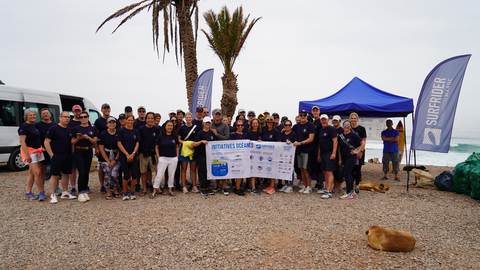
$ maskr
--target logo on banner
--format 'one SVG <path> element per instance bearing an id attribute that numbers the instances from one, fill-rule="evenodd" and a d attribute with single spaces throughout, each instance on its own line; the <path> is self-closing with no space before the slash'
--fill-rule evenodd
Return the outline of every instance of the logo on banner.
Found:
<path id="1" fill-rule="evenodd" d="M 222 160 L 223 159 L 226 157 L 221 157 L 221 159 L 215 158 L 214 159 L 211 166 L 212 166 L 212 175 L 217 176 L 224 176 L 228 174 L 228 164 L 227 162 Z"/>
<path id="2" fill-rule="evenodd" d="M 423 144 L 425 144 L 434 145 L 430 137 L 430 134 L 432 134 L 434 139 L 435 145 L 439 145 L 440 145 L 440 141 L 441 135 L 442 130 L 440 129 L 425 128 L 424 133 Z"/>

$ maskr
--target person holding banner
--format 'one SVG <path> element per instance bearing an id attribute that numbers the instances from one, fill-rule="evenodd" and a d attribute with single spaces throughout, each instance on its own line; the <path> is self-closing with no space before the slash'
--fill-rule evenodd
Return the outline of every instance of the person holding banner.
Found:
<path id="1" fill-rule="evenodd" d="M 300 123 L 296 125 L 296 130 L 294 130 L 297 135 L 298 141 L 294 142 L 294 146 L 297 146 L 296 160 L 301 172 L 301 180 L 304 184 L 306 188 L 302 188 L 298 191 L 301 193 L 308 194 L 312 194 L 311 182 L 311 178 L 308 165 L 312 155 L 315 155 L 314 151 L 315 147 L 314 138 L 316 132 L 315 127 L 313 123 L 307 120 L 308 113 L 304 110 L 299 111 Z"/>
<path id="2" fill-rule="evenodd" d="M 351 131 L 351 122 L 347 119 L 343 124 L 344 131 L 343 134 L 338 134 L 339 147 L 338 150 L 339 160 L 338 162 L 339 166 L 345 165 L 343 170 L 347 188 L 347 192 L 339 198 L 342 199 L 353 199 L 353 196 L 356 195 L 355 191 L 353 188 L 353 179 L 352 172 L 355 165 L 357 161 L 357 155 L 363 150 L 365 146 L 365 142 L 355 133 Z"/>
<path id="3" fill-rule="evenodd" d="M 292 123 L 291 121 L 287 119 L 284 123 L 285 130 L 281 133 L 280 137 L 282 142 L 286 142 L 286 144 L 290 144 L 298 140 L 295 132 L 292 129 Z M 292 171 L 292 180 L 290 181 L 285 181 L 286 185 L 281 189 L 279 190 L 287 193 L 292 193 L 293 191 L 293 185 L 294 175 Z"/>
<path id="4" fill-rule="evenodd" d="M 362 176 L 361 173 L 361 169 L 365 162 L 365 152 L 363 149 L 362 152 L 357 155 L 358 162 L 355 166 L 352 172 L 352 175 L 355 181 L 355 190 L 358 194 L 359 191 L 359 187 L 358 186 L 360 182 Z M 366 130 L 363 126 L 359 125 L 358 124 L 359 117 L 357 113 L 354 112 L 350 114 L 351 127 L 351 131 L 352 131 L 361 137 L 365 144 L 366 144 L 367 135 Z"/>
<path id="5" fill-rule="evenodd" d="M 203 129 L 197 134 L 195 138 L 195 142 L 188 148 L 192 150 L 195 148 L 195 153 L 194 158 L 198 158 L 199 167 L 198 171 L 201 184 L 202 194 L 203 196 L 214 195 L 216 194 L 210 189 L 210 182 L 208 182 L 207 175 L 206 152 L 205 145 L 208 144 L 208 141 L 216 141 L 217 137 L 211 129 L 211 120 L 208 116 L 203 118 Z"/>
<path id="6" fill-rule="evenodd" d="M 173 196 L 177 195 L 171 190 L 174 186 L 174 176 L 178 161 L 179 146 L 178 141 L 178 136 L 171 120 L 167 120 L 162 129 L 161 134 L 157 138 L 155 144 L 155 151 L 158 158 L 157 172 L 154 183 L 154 189 L 152 194 L 150 198 L 153 199 L 156 197 L 156 190 L 160 188 L 161 179 L 164 175 L 166 170 L 168 169 L 168 187 L 169 191 L 168 195 Z"/>
<path id="7" fill-rule="evenodd" d="M 253 119 L 249 127 L 247 134 L 247 138 L 250 140 L 256 141 L 260 141 L 261 140 L 262 130 L 261 125 L 259 119 Z M 256 180 L 255 176 L 250 178 L 250 183 L 251 193 L 255 195 L 260 195 L 260 193 L 256 188 Z"/>
<path id="8" fill-rule="evenodd" d="M 188 190 L 186 187 L 186 174 L 188 163 L 190 163 L 190 172 L 192 183 L 192 187 L 191 192 L 198 193 L 199 191 L 196 186 L 196 172 L 198 161 L 198 159 L 194 159 L 193 156 L 186 156 L 185 153 L 188 149 L 185 149 L 189 146 L 193 144 L 193 141 L 200 130 L 200 127 L 192 123 L 193 117 L 192 113 L 188 112 L 185 115 L 186 125 L 181 126 L 177 134 L 179 138 L 179 142 L 181 146 L 179 152 L 179 159 L 181 166 L 181 183 L 183 187 L 183 192 L 187 194 Z M 181 153 L 184 152 L 184 155 Z"/>
<path id="9" fill-rule="evenodd" d="M 237 130 L 236 132 L 231 134 L 230 137 L 231 140 L 244 140 L 248 139 L 248 137 L 247 133 L 243 133 L 244 125 L 244 121 L 242 120 L 238 120 L 235 124 Z M 241 178 L 237 178 L 235 184 L 234 193 L 240 196 L 245 196 L 245 194 L 241 185 L 243 181 L 243 179 Z"/>
<path id="10" fill-rule="evenodd" d="M 216 135 L 218 140 L 229 140 L 230 138 L 230 131 L 228 125 L 222 121 L 221 122 L 222 117 L 222 113 L 220 108 L 217 108 L 212 111 L 212 113 L 214 121 L 212 122 L 211 127 L 212 132 Z M 222 188 L 223 194 L 227 196 L 229 194 L 226 188 L 226 179 L 222 180 Z M 214 191 L 216 192 L 218 191 L 220 187 L 220 180 L 216 180 L 216 187 Z"/>
<path id="11" fill-rule="evenodd" d="M 280 137 L 280 133 L 275 127 L 275 121 L 273 116 L 270 116 L 266 118 L 266 128 L 262 133 L 261 141 L 269 141 L 280 142 L 281 138 Z M 275 179 L 270 179 L 270 183 L 268 187 L 263 190 L 265 192 L 270 195 L 275 193 Z"/>

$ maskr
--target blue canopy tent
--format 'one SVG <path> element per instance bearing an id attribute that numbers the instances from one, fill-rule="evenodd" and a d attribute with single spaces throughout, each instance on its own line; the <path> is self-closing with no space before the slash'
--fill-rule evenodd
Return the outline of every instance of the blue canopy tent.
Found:
<path id="1" fill-rule="evenodd" d="M 360 117 L 404 117 L 413 112 L 414 108 L 413 103 L 413 99 L 394 95 L 376 88 L 355 76 L 349 83 L 336 93 L 326 98 L 310 101 L 300 101 L 299 106 L 299 110 L 305 110 L 310 113 L 312 106 L 318 106 L 322 114 L 346 116 L 353 112 L 358 113 Z"/>

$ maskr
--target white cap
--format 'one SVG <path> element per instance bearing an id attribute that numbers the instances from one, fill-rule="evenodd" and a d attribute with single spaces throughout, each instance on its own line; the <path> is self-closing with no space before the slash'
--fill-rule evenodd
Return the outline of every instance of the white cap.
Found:
<path id="1" fill-rule="evenodd" d="M 335 117 L 334 115 L 332 121 L 335 120 L 341 121 L 341 117 L 339 115 L 335 115 Z"/>
<path id="2" fill-rule="evenodd" d="M 171 113 L 176 114 L 177 113 L 176 110 L 172 110 L 174 109 L 170 110 L 169 114 L 173 114 Z"/>
<path id="3" fill-rule="evenodd" d="M 245 112 L 245 109 L 241 108 L 239 108 L 237 112 L 237 114 L 240 114 L 241 112 Z"/>
<path id="4" fill-rule="evenodd" d="M 210 122 L 211 124 L 211 118 L 207 116 L 208 117 L 204 117 L 203 119 L 203 123 Z"/>
<path id="5" fill-rule="evenodd" d="M 320 119 L 326 118 L 328 121 L 329 118 L 327 114 L 322 114 L 320 117 Z"/>

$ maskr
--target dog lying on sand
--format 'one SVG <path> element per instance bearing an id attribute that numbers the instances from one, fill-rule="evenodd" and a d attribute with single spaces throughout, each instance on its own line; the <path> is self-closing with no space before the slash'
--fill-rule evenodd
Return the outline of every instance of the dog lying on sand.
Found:
<path id="1" fill-rule="evenodd" d="M 389 188 L 383 184 L 379 184 L 368 182 L 366 182 L 362 181 L 361 183 L 360 181 L 359 188 L 361 190 L 368 190 L 374 192 L 378 191 L 382 193 L 389 190 Z"/>
<path id="2" fill-rule="evenodd" d="M 396 252 L 406 252 L 411 251 L 415 247 L 416 241 L 414 237 L 411 233 L 402 231 L 396 231 L 390 230 L 377 226 L 371 226 L 366 232 L 368 240 L 368 244 L 373 248 L 379 250 L 391 251 Z"/>

